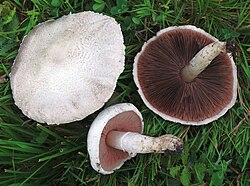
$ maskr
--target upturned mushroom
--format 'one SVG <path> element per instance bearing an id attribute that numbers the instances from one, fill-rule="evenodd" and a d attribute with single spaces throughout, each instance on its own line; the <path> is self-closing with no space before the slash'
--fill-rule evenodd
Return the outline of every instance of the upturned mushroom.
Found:
<path id="1" fill-rule="evenodd" d="M 145 104 L 153 111 L 165 119 L 171 121 L 189 125 L 202 125 L 214 121 L 226 113 L 235 103 L 237 94 L 237 78 L 236 67 L 234 63 L 233 58 L 228 52 L 227 43 L 220 41 L 203 30 L 190 25 L 185 26 L 175 26 L 164 29 L 158 32 L 156 36 L 152 38 L 144 44 L 141 50 L 135 57 L 133 73 L 135 82 L 138 88 L 138 91 Z"/>
<path id="2" fill-rule="evenodd" d="M 142 115 L 134 105 L 127 103 L 121 103 L 107 108 L 101 112 L 99 114 L 95 119 L 92 124 L 89 130 L 87 140 L 87 146 L 90 159 L 92 167 L 97 171 L 103 174 L 111 174 L 114 170 L 118 169 L 122 166 L 125 161 L 133 157 L 138 153 L 164 153 L 181 152 L 183 148 L 183 141 L 177 137 L 172 135 L 168 134 L 158 137 L 152 137 L 146 136 L 141 134 L 143 130 L 143 124 Z"/>
<path id="3" fill-rule="evenodd" d="M 13 96 L 15 103 L 22 111 L 28 117 L 41 123 L 55 124 L 68 123 L 74 121 L 80 120 L 102 107 L 107 100 L 111 97 L 115 88 L 117 80 L 124 68 L 125 57 L 125 47 L 123 43 L 123 37 L 120 26 L 114 19 L 108 16 L 91 12 L 83 12 L 75 14 L 71 14 L 62 17 L 56 20 L 50 20 L 36 26 L 23 40 L 11 70 L 10 80 Z"/>

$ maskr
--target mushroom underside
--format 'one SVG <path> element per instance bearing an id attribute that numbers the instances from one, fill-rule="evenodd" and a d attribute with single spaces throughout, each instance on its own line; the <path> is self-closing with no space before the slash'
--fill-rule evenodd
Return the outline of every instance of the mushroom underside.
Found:
<path id="1" fill-rule="evenodd" d="M 213 39 L 199 32 L 188 29 L 175 29 L 157 36 L 153 41 L 149 42 L 139 56 L 137 63 L 137 76 L 141 92 L 150 105 L 160 112 L 171 117 L 186 121 L 198 122 L 215 116 L 229 104 L 233 97 L 233 82 L 234 82 L 232 62 L 227 53 L 221 54 L 214 59 L 209 66 L 190 83 L 183 81 L 181 74 L 182 70 L 196 54 L 205 46 L 214 41 Z"/>
<path id="2" fill-rule="evenodd" d="M 99 148 L 99 155 L 100 163 L 102 167 L 105 171 L 111 171 L 115 169 L 121 165 L 122 163 L 128 159 L 130 159 L 133 155 L 132 156 L 126 152 L 113 148 L 107 145 L 106 141 L 106 137 L 109 132 L 111 131 L 115 131 L 132 132 L 141 133 L 143 128 L 141 119 L 135 112 L 131 111 L 126 111 L 119 114 L 118 114 L 109 120 L 106 126 L 105 126 L 101 135 L 100 143 Z"/>

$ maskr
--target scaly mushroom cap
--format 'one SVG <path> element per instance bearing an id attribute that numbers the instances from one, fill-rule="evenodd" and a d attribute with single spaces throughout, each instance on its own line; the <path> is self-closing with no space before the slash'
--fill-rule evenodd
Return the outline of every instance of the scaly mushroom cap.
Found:
<path id="1" fill-rule="evenodd" d="M 149 108 L 162 117 L 167 120 L 178 122 L 184 124 L 199 125 L 206 124 L 217 119 L 226 113 L 228 109 L 234 105 L 237 93 L 237 83 L 236 68 L 232 56 L 225 53 L 218 56 L 213 60 L 209 66 L 190 83 L 183 81 L 181 74 L 182 69 L 186 66 L 195 55 L 199 51 L 208 44 L 218 40 L 204 31 L 193 26 L 187 25 L 188 26 L 170 27 L 159 31 L 155 37 L 151 38 L 148 42 L 144 44 L 140 53 L 135 57 L 134 70 L 133 69 L 134 80 L 139 90 L 138 90 L 144 102 Z"/>
<path id="2" fill-rule="evenodd" d="M 106 101 L 110 98 L 115 88 L 117 80 L 124 68 L 125 54 L 125 47 L 123 43 L 123 36 L 119 24 L 111 17 L 96 13 L 90 12 L 81 12 L 83 13 L 72 14 L 62 17 L 54 21 L 47 21 L 35 27 L 23 40 L 12 68 L 10 78 L 12 91 L 15 103 L 22 111 L 27 116 L 41 123 L 55 124 L 66 123 L 82 119 L 102 107 Z"/>
<path id="3" fill-rule="evenodd" d="M 103 174 L 111 174 L 114 170 L 118 169 L 122 166 L 125 161 L 137 155 L 133 153 L 130 154 L 126 152 L 113 148 L 107 145 L 105 140 L 108 133 L 113 130 L 116 131 L 131 132 L 142 133 L 143 129 L 143 123 L 141 114 L 134 105 L 127 103 L 120 103 L 122 104 L 117 104 L 107 108 L 101 112 L 100 112 L 91 125 L 91 127 L 89 130 L 87 140 L 87 146 L 89 155 L 91 162 L 91 166 L 97 171 Z"/>

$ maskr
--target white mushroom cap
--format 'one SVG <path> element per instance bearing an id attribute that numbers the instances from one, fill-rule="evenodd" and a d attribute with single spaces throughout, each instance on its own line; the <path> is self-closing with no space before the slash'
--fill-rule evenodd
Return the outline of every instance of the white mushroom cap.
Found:
<path id="1" fill-rule="evenodd" d="M 23 40 L 12 68 L 10 78 L 12 91 L 15 103 L 22 111 L 27 116 L 41 123 L 55 124 L 66 123 L 82 119 L 102 107 L 106 101 L 110 98 L 115 88 L 117 80 L 124 68 L 125 54 L 125 47 L 123 43 L 123 37 L 120 26 L 114 19 L 108 16 L 91 12 L 81 12 L 83 13 L 72 14 L 62 17 L 54 21 L 47 21 L 36 26 Z"/>
<path id="2" fill-rule="evenodd" d="M 103 174 L 111 174 L 114 170 L 118 169 L 123 165 L 125 161 L 135 156 L 137 153 L 132 153 L 124 152 L 120 150 L 110 147 L 105 143 L 106 136 L 109 132 L 113 130 L 117 131 L 142 133 L 143 127 L 142 115 L 134 105 L 127 103 L 120 103 L 122 104 L 117 104 L 109 107 L 104 110 L 96 117 L 91 126 L 88 133 L 87 142 L 88 151 L 92 167 L 97 171 Z"/>

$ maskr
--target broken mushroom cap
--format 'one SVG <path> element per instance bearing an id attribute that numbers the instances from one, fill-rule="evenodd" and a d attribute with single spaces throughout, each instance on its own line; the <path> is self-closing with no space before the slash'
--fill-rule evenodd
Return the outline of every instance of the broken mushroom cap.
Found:
<path id="1" fill-rule="evenodd" d="M 110 174 L 115 170 L 120 168 L 125 161 L 133 157 L 138 153 L 164 153 L 166 154 L 178 152 L 182 152 L 183 148 L 183 141 L 179 138 L 175 136 L 168 134 L 163 135 L 158 137 L 152 137 L 141 134 L 143 130 L 143 122 L 142 117 L 140 113 L 134 105 L 127 103 L 122 103 L 110 107 L 104 110 L 98 115 L 94 121 L 91 126 L 88 134 L 87 143 L 88 151 L 92 167 L 97 171 L 103 174 Z"/>
<path id="2" fill-rule="evenodd" d="M 114 148 L 106 144 L 106 138 L 107 134 L 111 131 L 116 131 L 131 132 L 142 133 L 143 129 L 143 123 L 141 114 L 134 105 L 127 103 L 120 103 L 122 104 L 117 104 L 107 108 L 101 112 L 99 114 L 92 123 L 88 133 L 87 142 L 87 147 L 92 167 L 97 171 L 103 174 L 109 174 L 113 173 L 113 170 L 119 169 L 123 165 L 125 161 L 135 156 L 137 154 L 125 152 Z"/>
<path id="3" fill-rule="evenodd" d="M 203 30 L 190 25 L 184 26 L 175 26 L 164 29 L 158 32 L 156 36 L 152 38 L 144 44 L 141 51 L 135 56 L 133 73 L 135 83 L 138 87 L 138 91 L 145 104 L 153 111 L 165 119 L 171 121 L 189 125 L 201 125 L 206 124 L 217 119 L 226 113 L 235 103 L 237 94 L 237 79 L 236 68 L 232 56 L 226 52 L 226 42 L 220 42 L 214 37 L 207 33 Z"/>
<path id="4" fill-rule="evenodd" d="M 23 40 L 11 70 L 11 74 L 10 79 L 13 96 L 15 103 L 22 111 L 27 116 L 41 123 L 55 124 L 68 123 L 73 121 L 80 120 L 102 107 L 106 101 L 110 98 L 115 88 L 117 80 L 124 68 L 125 57 L 125 47 L 123 43 L 123 37 L 120 26 L 114 19 L 108 16 L 88 11 L 64 16 L 56 20 L 47 21 L 36 26 Z"/>

